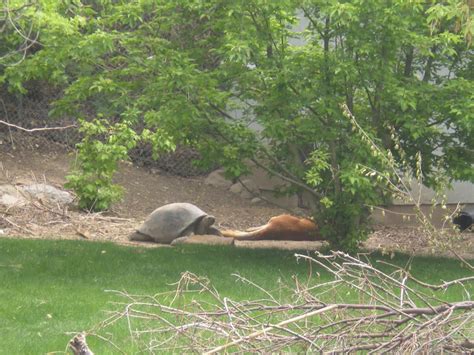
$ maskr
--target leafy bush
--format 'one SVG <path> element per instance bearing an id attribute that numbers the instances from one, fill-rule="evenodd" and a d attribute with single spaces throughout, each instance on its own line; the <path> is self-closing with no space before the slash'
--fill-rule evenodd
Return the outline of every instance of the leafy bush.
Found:
<path id="1" fill-rule="evenodd" d="M 112 203 L 118 201 L 122 196 L 122 187 L 112 183 L 112 179 L 117 168 L 117 164 L 121 160 L 127 159 L 129 150 L 135 146 L 139 136 L 124 122 L 112 125 L 106 120 L 97 119 L 91 122 L 82 120 L 80 130 L 84 135 L 82 142 L 77 145 L 76 165 L 71 174 L 67 176 L 67 182 L 66 187 L 73 189 L 79 197 L 79 207 L 85 209 L 98 211 L 108 209 Z"/>

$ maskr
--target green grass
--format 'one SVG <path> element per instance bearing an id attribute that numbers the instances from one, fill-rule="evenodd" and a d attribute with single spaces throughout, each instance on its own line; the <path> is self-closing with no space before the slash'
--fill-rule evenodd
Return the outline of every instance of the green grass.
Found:
<path id="1" fill-rule="evenodd" d="M 297 263 L 292 252 L 269 250 L 248 250 L 219 246 L 185 246 L 174 248 L 131 248 L 108 243 L 98 243 L 75 241 L 30 240 L 0 239 L 0 354 L 43 354 L 47 352 L 64 350 L 70 336 L 64 333 L 89 329 L 106 317 L 105 310 L 110 309 L 110 302 L 117 301 L 118 297 L 104 290 L 124 290 L 136 294 L 151 294 L 172 290 L 170 284 L 176 282 L 184 270 L 209 278 L 220 294 L 238 300 L 261 297 L 255 290 L 237 282 L 231 274 L 237 273 L 270 290 L 276 289 L 279 280 L 290 285 L 293 274 L 304 280 L 307 276 L 309 266 L 303 262 Z M 437 283 L 441 280 L 448 280 L 470 275 L 469 271 L 460 267 L 457 261 L 447 259 L 422 257 L 415 260 L 412 266 L 412 274 L 426 282 Z M 88 339 L 95 352 L 99 354 L 114 352 L 107 345 Z M 443 300 L 463 299 L 461 288 L 442 294 Z M 389 262 L 403 265 L 408 258 L 402 254 Z M 321 271 L 321 280 L 330 280 L 329 275 Z"/>

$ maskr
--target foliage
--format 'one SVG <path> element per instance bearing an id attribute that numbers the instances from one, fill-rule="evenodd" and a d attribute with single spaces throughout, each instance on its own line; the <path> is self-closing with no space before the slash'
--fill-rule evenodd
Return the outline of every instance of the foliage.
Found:
<path id="1" fill-rule="evenodd" d="M 137 134 L 124 122 L 118 123 L 112 126 L 107 120 L 95 120 L 91 122 L 82 121 L 80 130 L 84 135 L 83 141 L 77 145 L 78 150 L 75 169 L 67 178 L 68 182 L 65 186 L 73 189 L 79 196 L 79 207 L 85 209 L 100 211 L 106 209 L 114 202 L 120 199 L 122 190 L 120 186 L 113 184 L 112 178 L 117 168 L 118 161 L 126 159 L 128 151 L 135 146 L 138 139 Z M 99 137 L 106 135 L 107 139 L 103 141 Z"/>
<path id="2" fill-rule="evenodd" d="M 421 153 L 423 181 L 435 189 L 441 180 L 474 180 L 474 139 L 472 52 L 470 45 L 474 25 L 467 2 L 459 0 L 446 2 L 358 0 L 354 1 L 316 0 L 270 2 L 259 0 L 228 2 L 218 0 L 206 1 L 48 1 L 37 1 L 38 11 L 28 13 L 20 20 L 38 27 L 40 47 L 18 65 L 5 67 L 3 78 L 13 89 L 24 91 L 22 83 L 34 78 L 47 79 L 64 88 L 64 94 L 57 102 L 52 114 L 109 118 L 113 122 L 124 122 L 140 136 L 152 136 L 157 148 L 172 149 L 175 144 L 189 144 L 199 149 L 205 156 L 201 164 L 220 163 L 231 177 L 248 173 L 247 159 L 286 182 L 287 192 L 303 196 L 327 238 L 338 248 L 353 250 L 366 235 L 370 206 L 390 199 L 390 189 L 386 182 L 370 174 L 365 167 L 384 172 L 384 161 L 373 154 L 371 146 L 353 132 L 353 125 L 340 107 L 343 103 L 357 119 L 360 126 L 385 153 L 393 156 L 403 169 L 416 169 L 417 157 Z M 100 156 L 91 139 L 79 146 L 83 169 L 86 161 L 96 160 L 92 165 L 99 165 Z M 123 159 L 121 154 L 108 153 L 112 160 Z M 87 120 L 88 124 L 94 125 L 101 121 Z M 83 178 L 90 184 L 88 172 Z"/>

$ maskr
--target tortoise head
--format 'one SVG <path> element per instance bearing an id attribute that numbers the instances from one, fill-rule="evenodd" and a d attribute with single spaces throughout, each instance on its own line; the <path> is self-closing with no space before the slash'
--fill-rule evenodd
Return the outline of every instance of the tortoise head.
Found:
<path id="1" fill-rule="evenodd" d="M 196 225 L 195 232 L 195 234 L 200 235 L 210 234 L 214 234 L 215 233 L 211 233 L 211 228 L 216 229 L 211 227 L 214 223 L 215 221 L 215 217 L 210 215 L 205 215 L 200 219 Z"/>

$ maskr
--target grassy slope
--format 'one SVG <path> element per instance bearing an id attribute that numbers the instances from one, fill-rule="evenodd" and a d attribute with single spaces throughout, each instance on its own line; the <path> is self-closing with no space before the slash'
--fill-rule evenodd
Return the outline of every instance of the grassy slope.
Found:
<path id="1" fill-rule="evenodd" d="M 124 290 L 137 294 L 153 294 L 173 289 L 169 284 L 177 281 L 183 271 L 190 271 L 201 276 L 207 276 L 222 295 L 237 299 L 246 299 L 260 296 L 240 283 L 236 283 L 232 273 L 238 273 L 268 289 L 275 289 L 279 278 L 291 284 L 291 275 L 305 278 L 308 268 L 305 263 L 296 263 L 292 252 L 269 250 L 245 250 L 227 247 L 188 246 L 176 248 L 135 248 L 123 247 L 108 243 L 92 243 L 77 241 L 57 241 L 0 239 L 0 354 L 37 354 L 64 349 L 70 335 L 65 335 L 69 331 L 74 332 L 89 329 L 107 316 L 103 311 L 109 307 L 108 302 L 118 299 L 103 290 Z M 413 263 L 412 273 L 427 282 L 437 282 L 469 275 L 468 271 L 459 268 L 456 261 L 444 259 L 420 258 Z M 104 353 L 111 350 L 90 340 L 96 353 Z M 461 298 L 459 289 L 443 296 L 447 300 Z M 403 265 L 407 257 L 401 256 L 391 261 Z M 328 275 L 322 272 L 321 279 L 329 279 Z"/>

